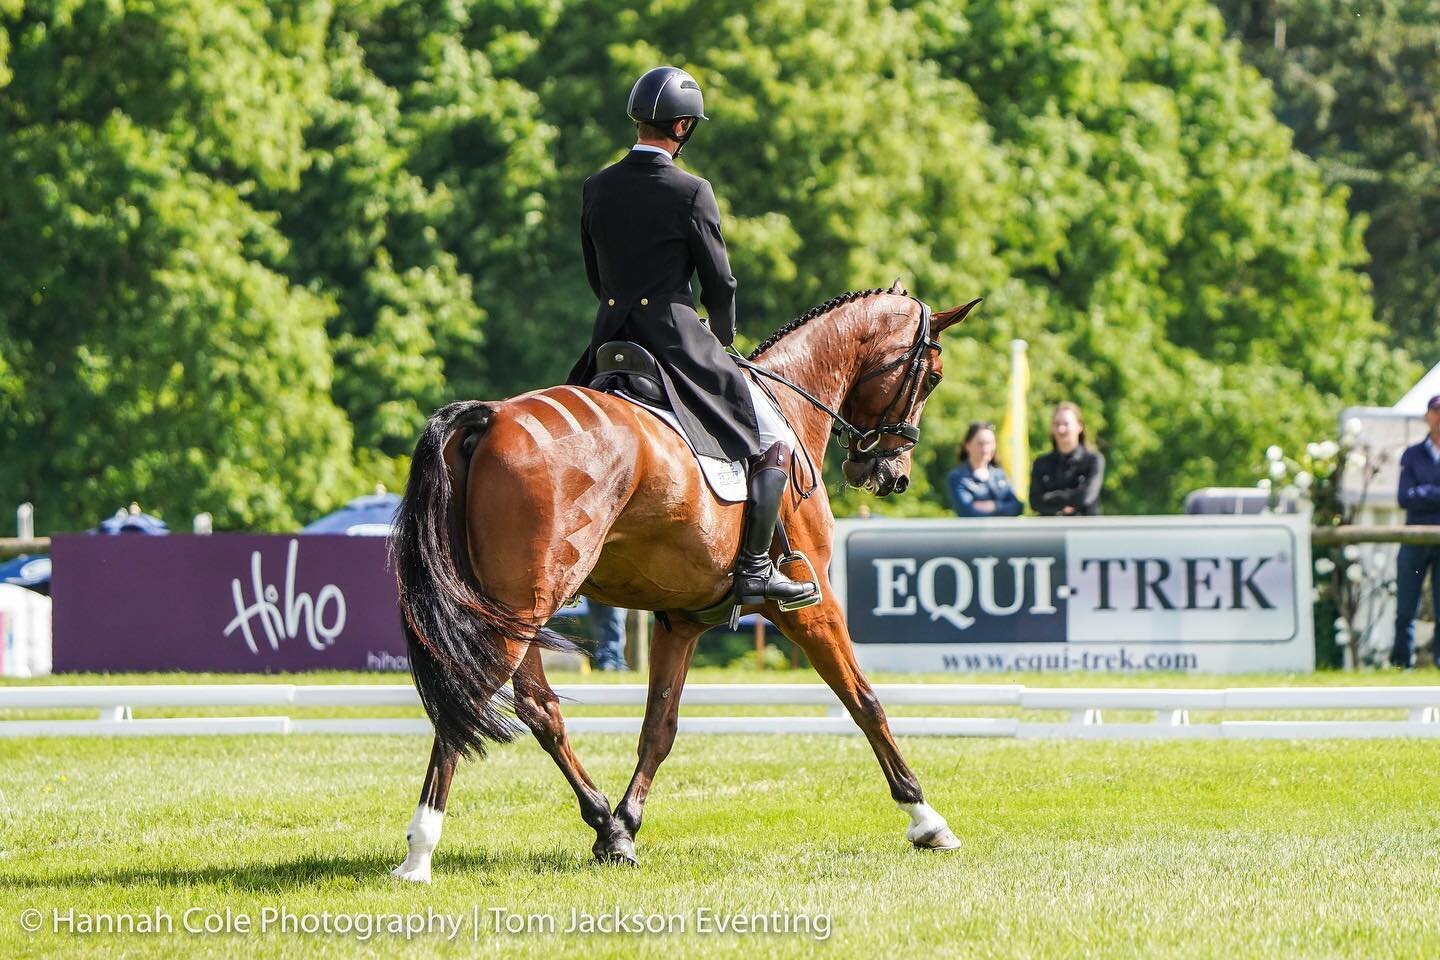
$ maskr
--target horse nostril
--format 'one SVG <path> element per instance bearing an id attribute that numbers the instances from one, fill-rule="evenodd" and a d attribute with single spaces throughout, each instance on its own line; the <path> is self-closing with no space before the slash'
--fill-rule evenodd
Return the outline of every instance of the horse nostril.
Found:
<path id="1" fill-rule="evenodd" d="M 873 460 L 854 460 L 847 458 L 842 463 L 842 472 L 849 483 L 857 487 L 863 485 L 870 474 L 873 467 Z"/>
<path id="2" fill-rule="evenodd" d="M 895 480 L 893 488 L 895 494 L 903 494 L 908 488 L 909 481 L 908 476 L 902 475 Z"/>

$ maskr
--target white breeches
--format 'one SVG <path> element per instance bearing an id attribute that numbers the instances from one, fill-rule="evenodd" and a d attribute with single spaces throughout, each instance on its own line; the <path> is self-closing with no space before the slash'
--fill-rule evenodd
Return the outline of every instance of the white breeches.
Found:
<path id="1" fill-rule="evenodd" d="M 757 421 L 759 441 L 762 452 L 778 441 L 794 446 L 793 435 L 787 423 L 774 404 L 751 376 L 746 376 L 745 379 L 750 391 Z"/>

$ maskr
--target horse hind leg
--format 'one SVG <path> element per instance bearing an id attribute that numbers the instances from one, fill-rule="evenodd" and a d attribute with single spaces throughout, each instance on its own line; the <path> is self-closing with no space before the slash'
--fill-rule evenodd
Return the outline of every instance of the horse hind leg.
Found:
<path id="1" fill-rule="evenodd" d="M 461 752 L 437 735 L 434 739 L 418 803 L 406 832 L 407 852 L 405 860 L 391 871 L 392 876 L 411 882 L 431 883 L 431 860 L 440 838 L 449 791 Z M 528 652 L 536 650 L 524 640 L 508 640 L 506 644 L 506 661 L 514 668 Z M 510 674 L 497 681 L 503 686 Z"/>
<path id="2" fill-rule="evenodd" d="M 401 605 L 416 686 L 437 732 L 419 804 L 407 832 L 407 858 L 393 873 L 407 880 L 429 881 L 431 856 L 439 839 L 445 801 L 460 753 L 483 753 L 485 740 L 508 742 L 515 730 L 496 709 L 495 698 L 511 680 L 532 645 L 569 649 L 571 643 L 543 627 L 583 575 L 563 551 L 578 552 L 564 537 L 550 509 L 556 497 L 536 481 L 534 452 L 525 463 L 508 459 L 521 446 L 514 421 L 502 418 L 490 404 L 452 404 L 433 416 L 417 446 L 392 548 L 401 587 Z"/>
<path id="3" fill-rule="evenodd" d="M 458 756 L 456 751 L 448 747 L 437 737 L 434 741 L 418 805 L 406 833 L 407 853 L 405 860 L 391 871 L 392 876 L 411 882 L 429 883 L 431 879 L 431 858 L 440 838 L 445 807 Z"/>
<path id="4" fill-rule="evenodd" d="M 645 804 L 655 775 L 672 748 L 678 727 L 679 702 L 699 637 L 707 627 L 675 618 L 668 626 L 657 618 L 652 640 L 646 707 L 638 749 L 638 762 L 625 794 L 615 811 L 615 818 L 625 832 L 604 849 L 597 845 L 596 854 L 599 859 L 625 859 L 635 863 L 634 839 L 640 828 Z"/>
<path id="5" fill-rule="evenodd" d="M 592 849 L 598 859 L 635 863 L 634 848 L 627 831 L 611 813 L 608 800 L 591 779 L 571 748 L 557 695 L 548 682 L 538 648 L 531 647 L 513 678 L 515 708 L 517 715 L 531 730 L 540 746 L 551 756 L 577 795 L 583 821 L 596 831 L 597 838 Z"/>

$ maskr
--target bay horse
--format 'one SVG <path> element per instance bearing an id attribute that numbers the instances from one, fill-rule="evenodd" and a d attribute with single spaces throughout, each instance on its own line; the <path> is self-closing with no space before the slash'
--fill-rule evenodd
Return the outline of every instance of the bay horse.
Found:
<path id="1" fill-rule="evenodd" d="M 418 805 L 407 832 L 408 855 L 391 873 L 406 880 L 428 882 L 457 759 L 484 752 L 485 741 L 507 742 L 519 731 L 502 710 L 506 701 L 556 763 L 577 796 L 583 821 L 597 832 L 592 851 L 598 860 L 637 864 L 634 842 L 654 776 L 673 745 L 682 690 L 699 636 L 709 627 L 693 613 L 714 605 L 730 591 L 744 504 L 722 502 L 710 492 L 685 441 L 656 417 L 618 396 L 562 385 L 503 400 L 453 402 L 432 416 L 417 444 L 391 544 L 412 675 L 436 734 Z M 801 441 L 781 517 L 791 544 L 811 560 L 823 600 L 791 612 L 755 606 L 799 646 L 869 740 L 897 805 L 911 818 L 905 837 L 919 849 L 954 849 L 959 843 L 943 818 L 929 806 L 891 735 L 883 709 L 857 664 L 842 610 L 825 573 L 832 554 L 834 520 L 819 472 L 833 426 L 844 425 L 845 481 L 884 496 L 906 489 L 921 411 L 942 373 L 938 334 L 961 322 L 979 300 L 935 314 L 898 287 L 843 295 L 816 307 L 767 338 L 749 358 Z M 542 668 L 541 648 L 573 649 L 573 644 L 542 626 L 577 593 L 617 607 L 656 611 L 638 764 L 621 801 L 613 809 L 571 750 L 558 700 Z"/>

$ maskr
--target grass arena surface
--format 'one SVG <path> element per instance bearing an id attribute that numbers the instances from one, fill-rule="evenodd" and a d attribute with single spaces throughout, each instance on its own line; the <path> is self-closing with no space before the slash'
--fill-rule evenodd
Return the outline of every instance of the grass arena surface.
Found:
<path id="1" fill-rule="evenodd" d="M 533 740 L 522 739 L 458 770 L 431 887 L 404 886 L 387 873 L 400 860 L 429 745 L 422 737 L 254 737 L 0 740 L 0 957 L 367 956 L 719 956 L 1196 957 L 1432 957 L 1440 955 L 1440 741 L 1176 742 L 993 741 L 907 737 L 900 744 L 933 805 L 948 818 L 964 847 L 947 855 L 913 851 L 868 746 L 859 737 L 682 736 L 656 780 L 638 843 L 640 869 L 593 865 L 572 793 Z M 457 937 L 285 931 L 186 934 L 184 913 L 193 907 L 192 923 L 260 923 L 279 910 L 289 917 L 381 914 L 458 917 Z M 1201 686 L 1430 682 L 1434 673 L 1285 677 L 987 676 L 944 679 L 1053 685 Z M 634 764 L 631 736 L 580 735 L 575 748 L 611 801 L 618 800 Z M 71 925 L 168 917 L 174 933 L 89 934 L 53 929 L 56 911 L 73 911 Z M 564 933 L 573 914 L 612 918 L 643 914 L 671 932 Z M 693 681 L 809 681 L 814 673 L 696 671 Z M 770 924 L 770 933 L 699 932 L 702 915 L 710 923 Z M 182 677 L 152 676 L 61 678 L 70 682 L 182 682 Z M 313 682 L 307 677 L 186 677 L 207 682 Z M 399 682 L 397 677 L 344 673 L 325 682 Z M 39 932 L 20 929 L 26 910 L 40 910 Z M 505 933 L 497 908 L 527 932 Z"/>

